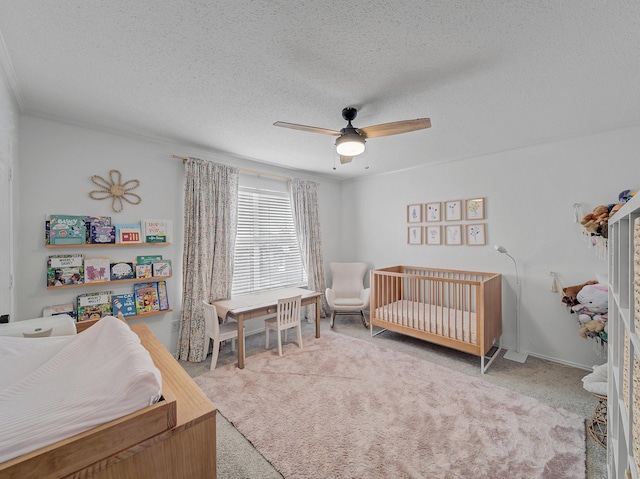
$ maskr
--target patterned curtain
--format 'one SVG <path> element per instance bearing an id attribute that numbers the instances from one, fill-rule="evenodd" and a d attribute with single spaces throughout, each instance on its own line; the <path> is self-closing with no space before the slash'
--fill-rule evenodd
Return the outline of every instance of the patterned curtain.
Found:
<path id="1" fill-rule="evenodd" d="M 318 207 L 317 194 L 317 183 L 294 178 L 289 184 L 291 197 L 291 203 L 295 226 L 302 259 L 307 275 L 309 289 L 324 293 L 326 286 Z M 323 295 L 321 303 L 321 317 L 326 317 L 330 309 Z M 307 320 L 315 319 L 315 305 L 307 307 Z"/>
<path id="2" fill-rule="evenodd" d="M 218 164 L 189 157 L 185 166 L 184 232 L 182 309 L 177 354 L 179 359 L 198 363 L 205 360 L 208 351 L 205 350 L 205 324 L 201 302 L 204 299 L 210 301 L 229 298 L 231 293 L 235 242 L 237 223 L 237 207 L 239 172 L 238 168 Z"/>

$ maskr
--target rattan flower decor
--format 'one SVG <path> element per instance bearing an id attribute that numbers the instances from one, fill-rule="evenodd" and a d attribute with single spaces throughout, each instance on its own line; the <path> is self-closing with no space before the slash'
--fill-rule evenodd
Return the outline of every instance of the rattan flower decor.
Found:
<path id="1" fill-rule="evenodd" d="M 139 179 L 133 179 L 122 183 L 122 176 L 119 170 L 113 169 L 109 171 L 109 181 L 98 175 L 91 176 L 91 181 L 102 189 L 90 191 L 89 196 L 95 200 L 102 200 L 112 198 L 112 210 L 117 213 L 122 211 L 124 205 L 123 201 L 133 205 L 141 203 L 142 199 L 139 195 L 131 192 L 140 185 Z"/>

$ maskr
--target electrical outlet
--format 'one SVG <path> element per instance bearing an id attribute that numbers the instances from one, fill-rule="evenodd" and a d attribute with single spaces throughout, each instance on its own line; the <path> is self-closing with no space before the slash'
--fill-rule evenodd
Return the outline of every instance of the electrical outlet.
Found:
<path id="1" fill-rule="evenodd" d="M 171 327 L 171 331 L 176 333 L 179 332 L 180 323 L 179 320 L 176 320 L 172 322 Z"/>

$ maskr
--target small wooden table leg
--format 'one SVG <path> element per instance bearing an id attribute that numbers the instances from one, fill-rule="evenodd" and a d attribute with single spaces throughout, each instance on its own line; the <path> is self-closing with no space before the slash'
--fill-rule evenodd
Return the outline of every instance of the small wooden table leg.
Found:
<path id="1" fill-rule="evenodd" d="M 238 368 L 243 370 L 244 366 L 244 361 L 245 341 L 244 332 L 243 319 L 242 315 L 237 316 L 238 330 L 238 336 L 237 340 L 238 346 Z"/>
<path id="2" fill-rule="evenodd" d="M 316 297 L 315 313 L 316 329 L 316 338 L 320 338 L 320 316 L 321 300 L 321 296 Z"/>

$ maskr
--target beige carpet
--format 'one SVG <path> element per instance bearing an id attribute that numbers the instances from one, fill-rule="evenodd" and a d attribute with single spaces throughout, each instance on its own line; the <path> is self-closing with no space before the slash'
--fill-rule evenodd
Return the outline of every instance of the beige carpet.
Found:
<path id="1" fill-rule="evenodd" d="M 248 358 L 244 371 L 231 364 L 199 376 L 195 380 L 224 416 L 287 478 L 393 477 L 438 478 L 585 478 L 585 442 L 584 419 L 572 413 L 553 408 L 504 388 L 367 342 L 326 331 L 320 339 L 306 339 L 304 351 L 294 343 L 285 345 L 285 356 L 279 357 L 274 349 Z"/>

